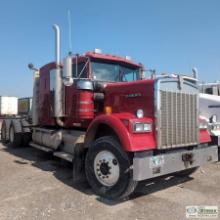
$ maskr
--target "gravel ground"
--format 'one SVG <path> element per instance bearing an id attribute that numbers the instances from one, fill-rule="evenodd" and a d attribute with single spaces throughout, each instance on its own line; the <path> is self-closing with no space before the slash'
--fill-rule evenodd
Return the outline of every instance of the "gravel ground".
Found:
<path id="1" fill-rule="evenodd" d="M 134 195 L 130 200 L 118 202 L 104 200 L 94 195 L 88 185 L 72 186 L 71 171 L 71 166 L 56 159 L 47 154 L 36 149 L 26 147 L 17 149 L 3 146 L 0 142 L 0 220 L 10 219 L 20 219 L 24 220 L 41 219 L 69 219 L 73 220 L 106 219 L 129 220 L 150 219 L 156 220 L 173 219 L 185 219 L 185 207 L 188 205 L 214 205 L 220 207 L 220 162 L 200 168 L 192 177 L 182 178 L 173 177 L 162 179 L 158 179 L 153 182 L 145 181 L 140 183 Z"/>

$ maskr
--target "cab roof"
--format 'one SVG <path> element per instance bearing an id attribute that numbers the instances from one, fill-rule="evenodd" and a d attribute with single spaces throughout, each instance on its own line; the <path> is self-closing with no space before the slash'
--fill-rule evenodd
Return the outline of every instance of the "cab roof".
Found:
<path id="1" fill-rule="evenodd" d="M 103 62 L 104 61 L 108 62 L 119 63 L 136 68 L 143 68 L 143 65 L 140 63 L 136 63 L 133 61 L 129 59 L 127 59 L 123 57 L 107 54 L 98 53 L 92 52 L 88 52 L 82 55 L 79 55 L 78 60 L 78 61 L 83 60 L 86 58 L 90 58 L 92 60 L 99 60 Z M 42 70 L 52 69 L 56 67 L 56 65 L 54 61 L 49 63 L 48 63 L 44 65 L 40 68 L 42 72 Z M 62 60 L 60 66 L 63 66 L 63 63 Z M 72 58 L 73 60 L 77 57 L 73 56 Z"/>
<path id="2" fill-rule="evenodd" d="M 139 68 L 143 67 L 144 66 L 140 63 L 136 63 L 129 59 L 127 59 L 123 57 L 107 54 L 98 53 L 92 52 L 88 52 L 84 55 L 92 59 L 99 59 L 103 61 L 114 62 L 123 63 L 121 64 L 129 65 Z"/>

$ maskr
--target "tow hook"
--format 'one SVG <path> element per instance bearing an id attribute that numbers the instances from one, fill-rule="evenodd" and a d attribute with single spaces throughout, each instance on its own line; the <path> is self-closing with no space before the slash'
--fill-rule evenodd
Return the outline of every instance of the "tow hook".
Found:
<path id="1" fill-rule="evenodd" d="M 187 165 L 192 165 L 194 161 L 194 154 L 192 153 L 184 153 L 186 154 L 182 154 L 182 160 L 184 163 L 187 168 L 189 166 Z"/>

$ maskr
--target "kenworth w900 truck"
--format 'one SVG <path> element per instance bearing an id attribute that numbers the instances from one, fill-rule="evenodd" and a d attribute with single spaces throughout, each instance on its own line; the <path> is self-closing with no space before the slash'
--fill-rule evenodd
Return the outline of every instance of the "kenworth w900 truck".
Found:
<path id="1" fill-rule="evenodd" d="M 60 56 L 60 33 L 58 25 L 54 25 L 56 40 L 56 62 L 49 63 L 38 69 L 32 65 L 28 65 L 34 71 L 34 80 L 32 110 L 32 121 L 18 120 L 4 120 L 2 128 L 3 132 L 2 139 L 17 147 L 21 146 L 24 138 L 31 135 L 30 146 L 43 150 L 72 163 L 73 167 L 73 179 L 78 179 L 84 172 L 88 181 L 95 193 L 103 197 L 114 199 L 122 198 L 131 194 L 139 181 L 174 173 L 181 175 L 188 175 L 201 165 L 212 162 L 217 161 L 217 146 L 209 144 L 211 140 L 207 128 L 206 122 L 199 117 L 198 106 L 198 91 L 197 79 L 185 76 L 163 76 L 146 80 L 142 79 L 144 67 L 128 59 L 116 56 L 103 54 L 99 51 L 89 52 L 83 55 L 67 56 L 61 63 Z"/>

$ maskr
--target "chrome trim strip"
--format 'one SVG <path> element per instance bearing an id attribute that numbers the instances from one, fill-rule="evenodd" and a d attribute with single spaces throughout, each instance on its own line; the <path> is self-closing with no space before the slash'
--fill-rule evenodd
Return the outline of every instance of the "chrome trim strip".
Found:
<path id="1" fill-rule="evenodd" d="M 93 104 L 93 102 L 91 101 L 80 101 L 79 104 Z"/>

